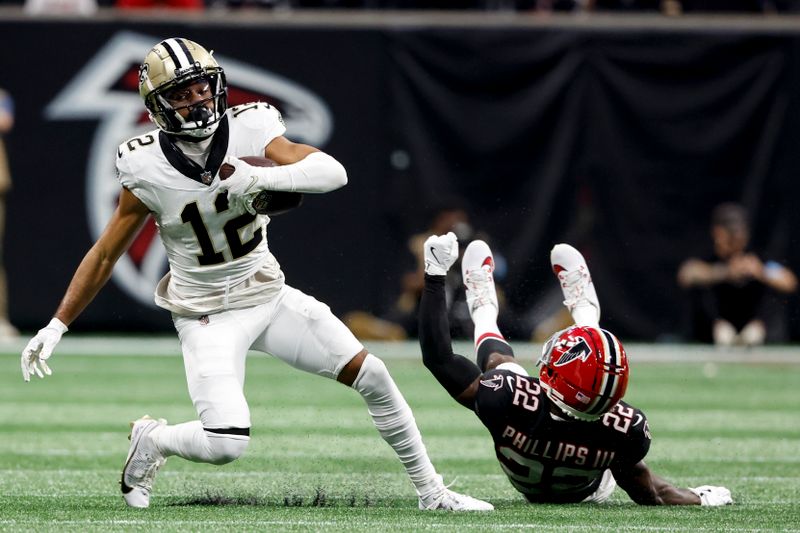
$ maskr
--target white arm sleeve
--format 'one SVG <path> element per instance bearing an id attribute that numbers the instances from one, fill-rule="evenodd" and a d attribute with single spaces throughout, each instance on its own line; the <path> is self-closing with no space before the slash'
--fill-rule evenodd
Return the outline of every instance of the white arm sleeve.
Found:
<path id="1" fill-rule="evenodd" d="M 307 193 L 323 193 L 335 190 L 347 184 L 347 174 L 345 168 L 334 157 L 322 152 L 313 152 L 298 162 L 286 165 L 271 167 L 251 167 L 251 175 L 257 177 L 256 189 L 260 189 L 280 191 L 293 191 Z"/>

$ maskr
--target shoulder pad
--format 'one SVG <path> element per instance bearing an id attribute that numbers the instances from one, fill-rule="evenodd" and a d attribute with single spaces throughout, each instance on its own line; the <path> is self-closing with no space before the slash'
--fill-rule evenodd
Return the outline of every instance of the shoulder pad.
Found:
<path id="1" fill-rule="evenodd" d="M 241 104 L 233 107 L 228 110 L 231 119 L 233 119 L 242 124 L 249 127 L 263 127 L 264 123 L 274 122 L 278 122 L 285 127 L 281 113 L 273 106 L 265 102 L 251 102 L 253 103 Z"/>
<path id="2" fill-rule="evenodd" d="M 146 133 L 129 139 L 119 145 L 117 150 L 116 165 L 119 178 L 126 174 L 137 174 L 140 169 L 153 157 L 153 150 L 160 151 L 159 136 L 159 130 L 156 129 Z"/>

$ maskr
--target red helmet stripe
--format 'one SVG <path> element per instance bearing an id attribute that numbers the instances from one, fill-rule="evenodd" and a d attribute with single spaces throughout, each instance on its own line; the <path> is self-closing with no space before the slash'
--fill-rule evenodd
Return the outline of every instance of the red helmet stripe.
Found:
<path id="1" fill-rule="evenodd" d="M 491 338 L 497 339 L 501 340 L 505 342 L 505 340 L 503 336 L 493 332 L 487 332 L 481 335 L 480 335 L 478 339 L 476 340 L 475 345 L 477 347 L 484 341 Z"/>

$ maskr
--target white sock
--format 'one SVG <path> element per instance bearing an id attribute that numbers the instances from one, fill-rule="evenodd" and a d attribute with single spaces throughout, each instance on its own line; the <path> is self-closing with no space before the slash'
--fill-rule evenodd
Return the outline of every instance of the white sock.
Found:
<path id="1" fill-rule="evenodd" d="M 472 318 L 474 325 L 474 342 L 476 349 L 480 341 L 488 337 L 492 337 L 504 339 L 497 325 L 498 310 L 492 305 L 484 305 L 474 310 L 472 314 Z"/>
<path id="2" fill-rule="evenodd" d="M 590 305 L 584 305 L 580 306 L 577 306 L 570 312 L 576 325 L 599 328 L 599 314 L 596 307 Z"/>
<path id="3" fill-rule="evenodd" d="M 361 394 L 367 404 L 369 412 L 381 436 L 394 450 L 404 467 L 416 489 L 418 496 L 426 495 L 442 487 L 441 477 L 437 475 L 428 455 L 410 408 L 391 377 L 383 362 L 372 354 L 368 354 L 352 386 Z"/>
<path id="4" fill-rule="evenodd" d="M 174 425 L 161 426 L 153 430 L 150 435 L 159 450 L 166 457 L 175 455 L 194 462 L 217 464 L 224 464 L 235 459 L 243 453 L 249 442 L 250 436 L 207 433 L 199 420 Z"/>
<path id="5" fill-rule="evenodd" d="M 162 426 L 153 430 L 150 437 L 165 457 L 176 455 L 185 459 L 197 462 L 209 462 L 210 454 L 210 446 L 207 435 L 202 426 L 199 420 L 179 424 Z"/>

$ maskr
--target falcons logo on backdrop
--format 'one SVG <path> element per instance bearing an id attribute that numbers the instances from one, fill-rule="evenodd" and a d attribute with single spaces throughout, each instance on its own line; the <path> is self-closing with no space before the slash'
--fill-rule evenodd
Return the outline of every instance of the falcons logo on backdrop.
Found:
<path id="1" fill-rule="evenodd" d="M 580 359 L 585 362 L 588 358 L 592 351 L 584 338 L 580 337 L 576 338 L 570 337 L 560 342 L 558 347 L 563 350 L 567 350 L 562 353 L 557 361 L 552 364 L 555 366 L 564 366 L 577 359 Z"/>
<path id="2" fill-rule="evenodd" d="M 117 204 L 120 184 L 115 179 L 115 157 L 118 145 L 125 140 L 156 128 L 149 118 L 138 92 L 139 67 L 143 57 L 160 38 L 129 32 L 119 32 L 98 51 L 45 109 L 45 118 L 52 120 L 75 120 L 98 119 L 99 123 L 89 151 L 86 180 L 86 200 L 88 223 L 93 239 L 99 237 Z M 218 54 L 217 59 L 225 70 L 228 82 L 228 107 L 252 101 L 268 102 L 280 110 L 285 121 L 289 139 L 323 147 L 331 135 L 333 124 L 331 114 L 326 104 L 317 96 L 297 83 L 265 70 Z M 153 289 L 167 269 L 166 253 L 158 238 L 155 223 L 150 219 L 125 256 L 119 260 L 113 272 L 113 279 L 124 291 L 143 304 L 153 307 Z"/>

